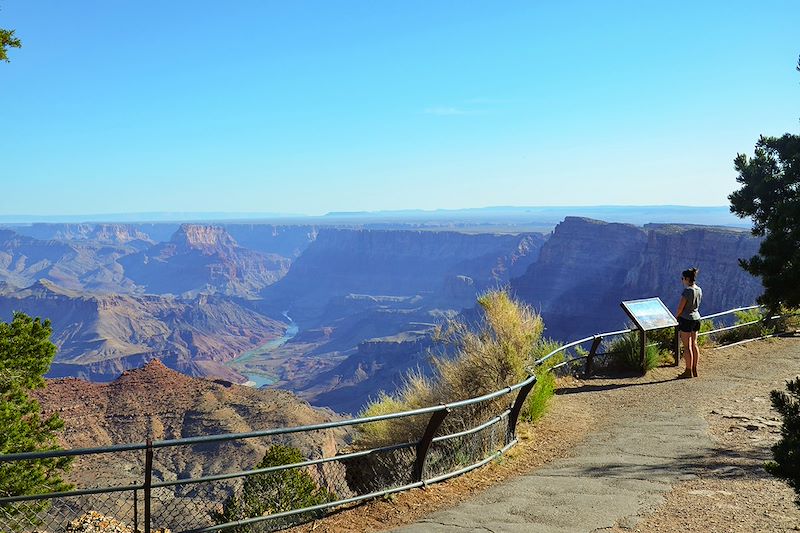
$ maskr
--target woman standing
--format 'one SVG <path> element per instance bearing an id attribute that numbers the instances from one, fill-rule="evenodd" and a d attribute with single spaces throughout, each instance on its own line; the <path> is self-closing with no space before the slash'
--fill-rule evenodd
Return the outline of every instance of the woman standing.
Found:
<path id="1" fill-rule="evenodd" d="M 697 339 L 700 328 L 700 317 L 699 308 L 702 297 L 702 289 L 696 285 L 696 279 L 698 272 L 698 268 L 692 268 L 682 272 L 682 281 L 685 287 L 676 313 L 681 340 L 684 348 L 685 371 L 678 376 L 679 379 L 697 377 L 697 366 L 699 354 Z"/>

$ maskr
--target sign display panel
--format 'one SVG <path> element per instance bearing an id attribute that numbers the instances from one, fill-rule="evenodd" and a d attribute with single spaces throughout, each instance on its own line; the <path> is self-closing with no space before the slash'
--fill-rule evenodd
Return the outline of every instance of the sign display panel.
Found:
<path id="1" fill-rule="evenodd" d="M 677 325 L 677 321 L 659 297 L 645 299 L 625 301 L 621 303 L 623 309 L 639 328 L 646 331 L 675 326 Z"/>

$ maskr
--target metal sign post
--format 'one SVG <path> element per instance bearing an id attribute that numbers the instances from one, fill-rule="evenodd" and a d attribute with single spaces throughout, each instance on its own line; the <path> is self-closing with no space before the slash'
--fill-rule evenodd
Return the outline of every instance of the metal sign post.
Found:
<path id="1" fill-rule="evenodd" d="M 626 301 L 621 302 L 621 307 L 636 326 L 639 331 L 640 339 L 640 355 L 643 369 L 645 361 L 647 342 L 647 331 L 677 326 L 677 321 L 670 311 L 658 297 Z"/>

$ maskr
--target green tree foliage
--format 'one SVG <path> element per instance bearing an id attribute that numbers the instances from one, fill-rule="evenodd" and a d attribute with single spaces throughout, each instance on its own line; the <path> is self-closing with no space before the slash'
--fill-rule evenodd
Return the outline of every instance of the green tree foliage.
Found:
<path id="1" fill-rule="evenodd" d="M 20 40 L 14 36 L 14 30 L 0 29 L 0 61 L 10 62 L 7 55 L 8 48 L 21 48 L 22 45 Z"/>
<path id="2" fill-rule="evenodd" d="M 240 494 L 231 496 L 225 501 L 222 512 L 215 515 L 215 519 L 219 524 L 318 505 L 336 500 L 336 494 L 318 485 L 306 468 L 291 468 L 283 470 L 255 474 L 246 478 Z M 285 445 L 275 445 L 270 447 L 256 469 L 266 468 L 303 462 L 304 458 L 299 450 Z M 320 515 L 320 513 L 309 512 L 298 515 L 287 521 L 282 521 L 282 526 L 292 522 L 305 521 Z M 259 531 L 260 527 L 256 523 L 252 526 L 241 526 L 233 530 L 238 533 Z M 268 526 L 274 526 L 276 522 L 270 521 Z"/>
<path id="3" fill-rule="evenodd" d="M 753 220 L 752 234 L 764 237 L 757 255 L 749 259 L 740 259 L 741 266 L 755 276 L 761 277 L 765 291 L 758 301 L 776 311 L 782 304 L 792 308 L 800 306 L 800 135 L 786 134 L 779 138 L 762 136 L 756 145 L 754 157 L 750 158 L 743 154 L 736 155 L 735 166 L 738 173 L 737 181 L 742 184 L 741 188 L 730 195 L 731 211 L 741 217 L 751 216 Z"/>
<path id="4" fill-rule="evenodd" d="M 57 347 L 49 340 L 52 332 L 49 320 L 34 319 L 22 313 L 15 313 L 10 323 L 0 323 L 0 428 L 0 454 L 59 449 L 55 433 L 63 427 L 63 421 L 55 414 L 45 419 L 41 417 L 39 403 L 29 395 L 29 391 L 45 386 L 43 375 L 48 371 Z M 0 462 L 0 497 L 28 494 L 37 494 L 68 489 L 69 485 L 62 480 L 61 475 L 69 466 L 70 458 L 52 458 L 30 461 Z M 22 508 L 13 508 L 6 512 L 16 512 Z"/>
<path id="5" fill-rule="evenodd" d="M 767 470 L 775 476 L 785 479 L 794 489 L 799 499 L 795 501 L 800 506 L 800 377 L 786 383 L 788 393 L 776 390 L 771 392 L 771 399 L 774 409 L 782 415 L 783 421 L 781 432 L 781 440 L 771 448 L 776 462 L 767 464 Z"/>

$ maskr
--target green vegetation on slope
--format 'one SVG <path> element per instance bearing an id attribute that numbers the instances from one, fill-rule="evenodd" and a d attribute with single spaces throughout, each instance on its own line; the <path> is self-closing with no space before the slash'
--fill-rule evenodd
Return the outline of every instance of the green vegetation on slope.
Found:
<path id="1" fill-rule="evenodd" d="M 218 524 L 308 507 L 334 501 L 338 496 L 325 488 L 319 486 L 306 468 L 289 468 L 282 470 L 255 474 L 247 477 L 240 492 L 226 499 L 221 513 L 215 513 L 213 517 Z M 275 445 L 270 447 L 255 469 L 259 469 L 303 462 L 304 458 L 298 449 L 283 445 Z M 321 511 L 300 514 L 286 519 L 279 524 L 274 521 L 269 521 L 269 528 L 305 521 L 321 516 Z M 262 530 L 264 525 L 255 524 L 250 526 L 240 526 L 230 530 L 238 533 L 249 533 Z"/>

